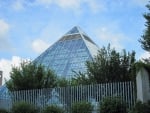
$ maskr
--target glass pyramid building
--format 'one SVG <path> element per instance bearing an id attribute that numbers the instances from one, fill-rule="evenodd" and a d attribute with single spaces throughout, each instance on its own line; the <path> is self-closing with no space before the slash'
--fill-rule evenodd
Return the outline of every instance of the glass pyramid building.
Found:
<path id="1" fill-rule="evenodd" d="M 90 39 L 88 35 L 81 30 L 80 27 L 75 26 L 63 36 L 55 43 L 51 46 L 38 57 L 34 60 L 36 62 L 43 65 L 47 68 L 53 69 L 57 75 L 58 76 L 64 77 L 68 79 L 72 77 L 74 74 L 73 70 L 74 71 L 77 72 L 81 71 L 82 72 L 86 71 L 85 61 L 90 60 L 97 54 L 98 48 L 98 46 Z"/>
<path id="2" fill-rule="evenodd" d="M 99 48 L 98 47 L 89 37 L 86 33 L 83 32 L 80 28 L 75 26 L 74 28 L 73 28 L 63 36 L 55 43 L 51 46 L 38 57 L 34 60 L 36 62 L 43 65 L 48 68 L 53 69 L 58 76 L 60 76 L 70 79 L 74 74 L 73 70 L 74 71 L 78 72 L 79 71 L 83 72 L 87 70 L 86 69 L 85 62 L 88 60 L 92 60 L 92 58 L 96 55 Z M 8 90 L 5 85 L 1 86 L 0 87 L 0 99 L 3 98 L 9 99 Z"/>

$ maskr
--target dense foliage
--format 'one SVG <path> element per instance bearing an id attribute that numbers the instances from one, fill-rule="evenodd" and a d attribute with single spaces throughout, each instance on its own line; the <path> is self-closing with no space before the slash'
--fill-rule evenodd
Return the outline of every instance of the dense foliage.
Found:
<path id="1" fill-rule="evenodd" d="M 139 41 L 141 44 L 142 48 L 146 51 L 150 53 L 150 2 L 149 0 L 149 4 L 146 5 L 147 8 L 149 12 L 144 14 L 145 15 L 143 15 L 146 21 L 145 27 L 147 28 L 145 30 L 144 33 Z M 142 61 L 137 62 L 136 65 L 136 69 L 138 72 L 139 69 L 143 67 L 150 73 L 150 57 L 148 58 L 142 59 Z"/>
<path id="2" fill-rule="evenodd" d="M 57 85 L 56 83 L 57 79 L 56 76 L 53 71 L 49 69 L 50 70 L 47 70 L 43 67 L 45 66 L 34 64 L 36 63 L 28 62 L 22 62 L 20 67 L 13 67 L 11 72 L 10 74 L 10 78 L 12 78 L 8 81 L 6 83 L 7 88 L 11 91 L 22 90 L 32 89 L 47 88 L 52 88 L 56 86 Z"/>
<path id="3" fill-rule="evenodd" d="M 129 113 L 150 113 L 150 102 L 148 103 L 143 103 L 139 101 L 138 101 L 133 108 Z"/>
<path id="4" fill-rule="evenodd" d="M 147 28 L 145 30 L 144 33 L 139 41 L 141 44 L 142 48 L 146 51 L 150 53 L 150 4 L 148 4 L 146 6 L 149 12 L 144 14 L 145 15 L 143 15 L 146 21 L 145 27 Z M 150 57 L 145 59 L 144 58 L 145 63 L 150 64 Z M 148 2 L 150 3 L 150 1 Z"/>
<path id="5" fill-rule="evenodd" d="M 69 79 L 68 81 L 66 78 L 62 77 L 59 78 L 57 78 L 57 86 L 60 87 L 66 87 L 70 85 Z"/>
<path id="6" fill-rule="evenodd" d="M 127 113 L 126 104 L 123 102 L 122 102 L 120 98 L 114 97 L 106 97 L 100 104 L 100 113 Z"/>
<path id="7" fill-rule="evenodd" d="M 0 109 L 0 113 L 10 113 L 8 111 L 4 109 Z"/>
<path id="8" fill-rule="evenodd" d="M 28 103 L 21 101 L 23 102 L 18 102 L 14 104 L 13 104 L 11 112 L 14 113 L 38 113 L 38 110 L 32 105 Z"/>
<path id="9" fill-rule="evenodd" d="M 83 102 L 79 102 L 73 103 L 73 104 L 71 108 L 71 113 L 92 113 L 93 109 L 93 107 L 90 102 L 81 101 Z"/>
<path id="10" fill-rule="evenodd" d="M 126 50 L 121 51 L 123 52 L 118 52 L 114 49 L 111 49 L 109 44 L 107 48 L 105 47 L 101 48 L 98 52 L 98 55 L 91 61 L 87 61 L 86 63 L 87 69 L 87 73 L 85 74 L 80 72 L 76 74 L 72 81 L 77 83 L 78 84 L 84 84 L 97 83 L 108 82 L 123 81 L 127 81 L 132 80 L 132 76 L 135 75 L 134 65 L 135 61 L 135 52 L 133 51 L 132 53 L 126 52 Z"/>
<path id="11" fill-rule="evenodd" d="M 144 13 L 144 17 L 146 20 L 146 25 L 145 23 L 146 28 L 144 33 L 139 41 L 140 41 L 142 48 L 147 51 L 150 52 L 150 12 L 149 12 L 145 14 Z M 146 7 L 148 8 L 148 11 L 150 11 L 150 5 L 149 3 Z"/>
<path id="12" fill-rule="evenodd" d="M 44 109 L 42 113 L 65 113 L 65 111 L 63 110 L 64 109 L 56 105 L 51 105 L 49 106 L 48 106 Z"/>

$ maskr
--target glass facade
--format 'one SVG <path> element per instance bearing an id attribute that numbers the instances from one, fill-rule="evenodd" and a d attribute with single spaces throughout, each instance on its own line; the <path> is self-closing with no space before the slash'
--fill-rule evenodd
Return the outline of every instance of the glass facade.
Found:
<path id="1" fill-rule="evenodd" d="M 77 72 L 82 71 L 80 72 L 85 72 L 86 70 L 85 62 L 88 60 L 91 60 L 93 56 L 92 55 L 90 50 L 87 45 L 88 44 L 90 43 L 91 44 L 97 47 L 93 41 L 87 36 L 85 37 L 86 34 L 82 34 L 85 32 L 79 31 L 81 30 L 77 27 L 75 27 L 72 29 L 63 36 L 60 40 L 55 43 L 44 52 L 36 59 L 34 60 L 38 63 L 43 65 L 47 68 L 53 69 L 57 75 L 58 76 L 64 77 L 68 79 L 72 77 L 74 75 L 74 71 Z M 87 42 L 88 40 L 88 43 Z"/>
<path id="2" fill-rule="evenodd" d="M 6 99 L 10 98 L 8 94 L 8 88 L 7 90 L 6 85 L 2 85 L 4 86 L 0 86 L 0 99 L 5 98 Z"/>

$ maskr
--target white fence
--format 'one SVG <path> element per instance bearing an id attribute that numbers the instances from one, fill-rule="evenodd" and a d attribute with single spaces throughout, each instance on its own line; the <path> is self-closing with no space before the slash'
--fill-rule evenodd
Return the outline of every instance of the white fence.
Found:
<path id="1" fill-rule="evenodd" d="M 43 89 L 27 90 L 21 91 L 17 91 L 9 93 L 9 97 L 11 97 L 6 99 L 0 97 L 0 107 L 2 107 L 6 109 L 10 109 L 13 103 L 19 101 L 26 101 L 35 105 L 42 109 L 46 106 L 52 104 L 56 104 L 60 106 L 62 106 L 67 110 L 71 108 L 72 103 L 80 101 L 87 101 L 92 103 L 95 107 L 101 102 L 103 98 L 108 96 L 111 97 L 117 96 L 127 103 L 128 108 L 131 108 L 134 104 L 136 99 L 135 98 L 135 93 L 134 86 L 132 82 L 121 82 L 117 83 L 112 83 L 98 84 L 79 86 L 71 86 L 60 88 Z"/>

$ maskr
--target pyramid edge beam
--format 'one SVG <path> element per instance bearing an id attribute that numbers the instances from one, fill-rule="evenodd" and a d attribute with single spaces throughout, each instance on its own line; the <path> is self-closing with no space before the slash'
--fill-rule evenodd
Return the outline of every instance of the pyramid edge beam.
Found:
<path id="1" fill-rule="evenodd" d="M 84 35 L 81 34 L 81 36 L 88 50 L 92 57 L 93 59 L 98 53 L 99 48 L 93 41 L 93 39 L 92 41 L 90 37 L 87 37 L 91 40 L 90 41 L 85 38 Z"/>

